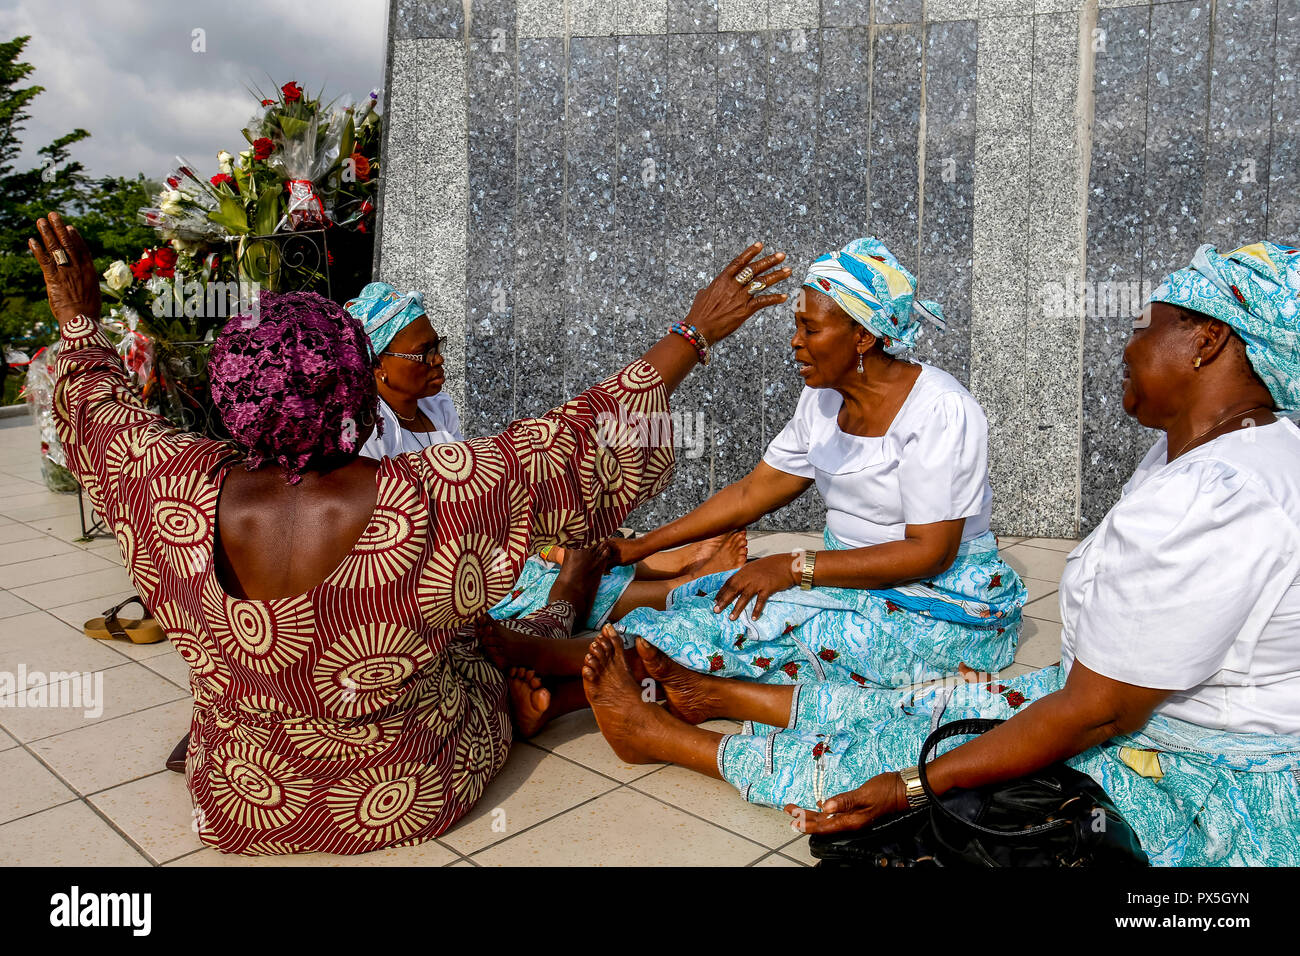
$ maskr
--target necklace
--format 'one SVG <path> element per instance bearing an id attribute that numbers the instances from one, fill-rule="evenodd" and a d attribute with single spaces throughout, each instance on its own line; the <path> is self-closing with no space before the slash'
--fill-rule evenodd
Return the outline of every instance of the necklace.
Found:
<path id="1" fill-rule="evenodd" d="M 1171 461 L 1179 456 L 1193 443 L 1209 434 L 1219 427 L 1235 418 L 1241 418 L 1249 412 L 1265 407 L 1258 404 L 1242 411 L 1234 413 L 1217 422 L 1209 428 L 1190 439 L 1182 445 L 1176 454 L 1167 457 L 1167 461 Z"/>
<path id="2" fill-rule="evenodd" d="M 416 414 L 409 417 L 403 415 L 390 406 L 395 414 L 401 421 L 408 422 L 414 422 L 419 414 L 418 408 Z"/>

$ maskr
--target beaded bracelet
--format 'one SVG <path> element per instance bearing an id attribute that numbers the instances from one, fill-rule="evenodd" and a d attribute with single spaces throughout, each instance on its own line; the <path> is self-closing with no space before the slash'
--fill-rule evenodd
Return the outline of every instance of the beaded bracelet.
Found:
<path id="1" fill-rule="evenodd" d="M 680 335 L 688 341 L 695 349 L 702 365 L 708 366 L 710 356 L 708 342 L 695 326 L 682 322 L 677 322 L 670 328 L 670 332 Z"/>

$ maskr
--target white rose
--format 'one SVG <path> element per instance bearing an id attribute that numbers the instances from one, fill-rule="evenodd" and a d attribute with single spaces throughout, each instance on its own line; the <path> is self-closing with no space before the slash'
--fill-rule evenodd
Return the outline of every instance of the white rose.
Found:
<path id="1" fill-rule="evenodd" d="M 218 153 L 217 156 L 220 172 L 229 175 L 233 175 L 233 161 L 234 157 L 228 152 L 223 150 Z"/>
<path id="2" fill-rule="evenodd" d="M 165 190 L 160 195 L 159 209 L 166 215 L 174 217 L 180 217 L 184 215 L 185 210 L 182 204 L 183 194 L 177 190 Z"/>
<path id="3" fill-rule="evenodd" d="M 117 260 L 110 265 L 103 275 L 110 290 L 119 293 L 131 285 L 134 277 L 128 265 L 123 260 Z"/>

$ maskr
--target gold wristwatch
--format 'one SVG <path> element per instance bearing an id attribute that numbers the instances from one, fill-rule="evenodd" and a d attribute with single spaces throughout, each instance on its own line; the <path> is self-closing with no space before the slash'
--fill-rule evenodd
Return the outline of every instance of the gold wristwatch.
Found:
<path id="1" fill-rule="evenodd" d="M 817 551 L 808 551 L 804 553 L 802 574 L 800 581 L 800 588 L 804 590 L 810 590 L 813 586 L 813 579 L 815 562 Z"/>
<path id="2" fill-rule="evenodd" d="M 906 786 L 906 800 L 909 808 L 919 808 L 927 805 L 929 800 L 921 783 L 919 769 L 915 766 L 898 771 Z"/>

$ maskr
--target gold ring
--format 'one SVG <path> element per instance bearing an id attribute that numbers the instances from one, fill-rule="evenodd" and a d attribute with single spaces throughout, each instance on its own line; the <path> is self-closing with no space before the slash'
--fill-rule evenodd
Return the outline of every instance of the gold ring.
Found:
<path id="1" fill-rule="evenodd" d="M 52 254 L 54 260 L 58 266 L 65 266 L 69 264 L 69 258 L 66 252 L 61 249 L 55 249 Z"/>
<path id="2" fill-rule="evenodd" d="M 754 271 L 751 267 L 745 266 L 736 276 L 736 280 L 743 285 L 749 282 L 753 277 Z"/>
<path id="3" fill-rule="evenodd" d="M 746 291 L 752 296 L 765 289 L 767 284 L 761 280 L 755 280 L 749 284 Z"/>

